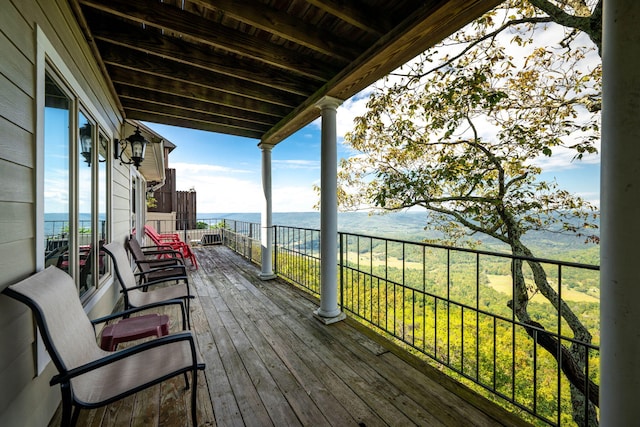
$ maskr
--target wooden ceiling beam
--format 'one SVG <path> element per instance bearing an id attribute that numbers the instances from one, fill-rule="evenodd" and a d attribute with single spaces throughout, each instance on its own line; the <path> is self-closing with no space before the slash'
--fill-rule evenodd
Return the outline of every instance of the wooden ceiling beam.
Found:
<path id="1" fill-rule="evenodd" d="M 371 11 L 367 7 L 360 3 L 355 1 L 341 0 L 307 0 L 307 2 L 324 11 L 334 16 L 377 37 L 380 37 L 392 29 L 394 24 L 384 19 L 385 17 L 380 15 L 376 10 Z"/>
<path id="2" fill-rule="evenodd" d="M 334 68 L 321 63 L 317 63 L 317 79 L 308 78 L 292 73 L 283 72 L 277 68 L 241 57 L 220 55 L 209 47 L 199 46 L 174 37 L 163 36 L 158 31 L 149 31 L 121 21 L 107 21 L 96 13 L 89 12 L 85 14 L 90 18 L 93 39 L 130 49 L 135 57 L 143 53 L 173 60 L 187 66 L 192 66 L 249 81 L 259 83 L 272 88 L 299 95 L 308 96 L 310 89 L 319 86 L 319 80 L 328 78 L 336 72 Z"/>
<path id="3" fill-rule="evenodd" d="M 246 57 L 254 59 L 290 72 L 313 78 L 318 78 L 316 70 L 319 60 L 268 42 L 262 41 L 245 33 L 216 24 L 209 20 L 187 12 L 173 6 L 152 0 L 138 0 L 134 2 L 127 0 L 79 0 L 83 6 L 94 8 L 136 22 L 178 34 L 204 44 Z M 344 66 L 348 62 L 336 57 L 331 58 L 338 68 Z"/>
<path id="4" fill-rule="evenodd" d="M 223 126 L 216 123 L 187 119 L 143 111 L 124 108 L 128 119 L 162 124 L 186 128 L 202 130 L 217 133 L 239 136 L 259 140 L 262 134 L 261 132 L 250 131 L 232 127 Z"/>
<path id="5" fill-rule="evenodd" d="M 346 67 L 325 85 L 266 133 L 261 140 L 266 144 L 275 145 L 321 115 L 315 105 L 322 97 L 329 96 L 339 99 L 346 100 L 425 50 L 434 45 L 483 13 L 498 5 L 503 0 L 433 0 L 425 3 L 405 19 L 389 33 L 382 38 L 356 61 Z"/>
<path id="6" fill-rule="evenodd" d="M 245 81 L 225 75 L 192 67 L 185 67 L 178 63 L 171 60 L 149 55 L 136 55 L 135 52 L 120 46 L 103 43 L 99 43 L 103 60 L 107 64 L 122 67 L 152 75 L 160 76 L 215 89 L 231 94 L 246 97 L 287 107 L 294 107 L 303 101 L 306 97 L 290 94 L 252 82 Z"/>
<path id="7" fill-rule="evenodd" d="M 241 131 L 258 132 L 263 133 L 270 128 L 266 125 L 238 119 L 215 115 L 203 112 L 195 112 L 191 110 L 183 109 L 174 105 L 158 105 L 159 108 L 149 108 L 155 106 L 145 101 L 130 99 L 125 104 L 125 110 L 145 111 L 150 114 L 156 114 L 160 116 L 202 122 L 214 122 L 224 127 L 237 129 Z"/>
<path id="8" fill-rule="evenodd" d="M 134 72 L 124 68 L 112 65 L 107 65 L 109 73 L 113 82 L 130 85 L 155 91 L 168 94 L 172 94 L 204 101 L 214 102 L 219 104 L 244 110 L 251 112 L 255 112 L 267 114 L 271 113 L 277 115 L 285 115 L 292 109 L 263 101 L 258 101 L 230 94 L 222 91 L 159 76 L 150 76 L 141 72 Z"/>
<path id="9" fill-rule="evenodd" d="M 335 36 L 331 32 L 320 30 L 314 26 L 304 23 L 300 19 L 258 2 L 253 2 L 249 8 L 245 3 L 234 0 L 191 0 L 192 3 L 211 9 L 223 12 L 225 15 L 252 26 L 323 54 L 332 57 L 338 57 L 343 60 L 350 61 L 356 58 L 365 46 L 352 47 L 342 39 Z"/>
<path id="10" fill-rule="evenodd" d="M 162 106 L 175 106 L 184 110 L 206 113 L 222 117 L 235 118 L 247 121 L 271 126 L 277 122 L 278 118 L 274 115 L 252 112 L 214 103 L 181 96 L 176 94 L 171 94 L 163 93 L 119 83 L 115 87 L 121 99 L 126 100 L 136 100 L 145 101 Z"/>

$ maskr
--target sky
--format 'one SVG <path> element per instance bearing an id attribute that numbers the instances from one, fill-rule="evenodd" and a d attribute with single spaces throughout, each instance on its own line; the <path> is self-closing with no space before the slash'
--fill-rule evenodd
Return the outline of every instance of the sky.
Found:
<path id="1" fill-rule="evenodd" d="M 261 151 L 258 147 L 259 140 L 226 135 L 153 123 L 144 124 L 177 146 L 169 155 L 169 167 L 176 169 L 177 190 L 195 189 L 197 193 L 197 213 L 256 212 L 262 211 Z M 320 185 L 320 120 L 318 119 L 272 148 L 272 212 L 312 212 L 319 197 L 313 189 L 314 185 Z M 355 117 L 364 113 L 367 96 L 366 91 L 344 102 L 337 112 L 338 145 L 337 150 L 338 158 L 349 156 L 350 151 L 343 145 L 344 134 L 351 129 Z"/>
<path id="2" fill-rule="evenodd" d="M 177 146 L 169 156 L 169 167 L 176 169 L 177 190 L 196 189 L 198 213 L 225 213 L 258 212 L 262 211 L 261 152 L 257 140 L 151 123 L 144 123 Z M 273 212 L 312 212 L 319 197 L 312 187 L 320 184 L 320 120 L 318 119 L 274 147 L 272 151 L 272 180 Z M 548 181 L 556 180 L 560 187 L 580 196 L 598 206 L 600 185 L 599 156 L 593 155 L 584 160 L 571 160 L 570 154 L 558 153 L 551 157 L 539 160 L 544 171 L 540 178 Z M 345 133 L 352 128 L 354 118 L 364 113 L 367 99 L 367 93 L 361 93 L 344 103 L 337 111 L 338 128 L 338 159 L 349 156 L 351 152 L 343 143 Z"/>
<path id="3" fill-rule="evenodd" d="M 262 211 L 261 154 L 257 140 L 150 123 L 145 124 L 178 147 L 169 155 L 169 168 L 176 168 L 177 190 L 196 189 L 198 213 L 223 213 L 258 212 Z M 306 212 L 313 211 L 319 197 L 312 187 L 320 184 L 320 118 L 276 145 L 272 151 L 272 180 L 273 212 Z M 547 181 L 556 181 L 559 187 L 583 198 L 599 208 L 600 178 L 600 155 L 587 155 L 581 160 L 572 160 L 573 153 L 567 150 L 555 149 L 553 156 L 541 158 L 536 161 L 544 170 L 539 179 Z M 352 129 L 355 117 L 364 114 L 369 93 L 373 90 L 371 86 L 343 103 L 337 110 L 338 159 L 353 155 L 343 143 L 345 134 Z M 538 43 L 546 45 L 555 43 L 564 30 L 558 26 L 549 26 L 535 35 Z"/>

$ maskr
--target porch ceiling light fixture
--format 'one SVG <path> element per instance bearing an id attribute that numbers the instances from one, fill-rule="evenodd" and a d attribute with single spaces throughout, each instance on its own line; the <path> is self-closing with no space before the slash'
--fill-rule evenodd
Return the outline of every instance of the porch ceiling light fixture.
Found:
<path id="1" fill-rule="evenodd" d="M 135 133 L 123 140 L 114 139 L 114 158 L 120 160 L 121 164 L 134 164 L 137 170 L 144 159 L 145 151 L 148 142 L 140 132 L 139 127 L 137 127 Z M 131 161 L 125 161 L 121 158 L 128 144 L 131 146 Z"/>

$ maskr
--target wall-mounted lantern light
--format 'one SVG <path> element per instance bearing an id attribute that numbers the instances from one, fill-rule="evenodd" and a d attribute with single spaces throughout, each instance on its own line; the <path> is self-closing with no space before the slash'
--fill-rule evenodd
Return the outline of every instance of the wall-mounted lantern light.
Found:
<path id="1" fill-rule="evenodd" d="M 144 160 L 146 146 L 148 142 L 140 132 L 139 127 L 137 127 L 135 133 L 123 140 L 114 139 L 114 158 L 119 160 L 124 164 L 133 164 L 137 169 Z M 128 144 L 131 146 L 131 161 L 123 161 L 122 156 Z"/>

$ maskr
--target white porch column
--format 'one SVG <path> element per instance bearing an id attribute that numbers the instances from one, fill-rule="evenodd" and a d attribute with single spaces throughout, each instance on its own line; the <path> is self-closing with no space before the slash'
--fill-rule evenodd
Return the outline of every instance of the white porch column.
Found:
<path id="1" fill-rule="evenodd" d="M 603 92 L 601 170 L 601 351 L 600 426 L 637 426 L 640 418 L 639 392 L 640 388 L 640 273 L 638 266 L 640 255 L 640 29 L 640 3 L 636 0 L 605 0 L 603 23 Z"/>
<path id="2" fill-rule="evenodd" d="M 340 311 L 337 302 L 338 291 L 337 286 L 337 169 L 337 135 L 336 122 L 337 108 L 343 101 L 330 97 L 326 97 L 316 104 L 322 110 L 321 143 L 321 233 L 320 238 L 321 260 L 321 275 L 320 306 L 314 313 L 317 318 L 326 324 L 336 322 L 345 318 L 345 314 Z"/>
<path id="3" fill-rule="evenodd" d="M 261 272 L 258 276 L 263 280 L 270 280 L 277 276 L 273 273 L 272 258 L 272 195 L 271 172 L 271 155 L 272 145 L 260 143 L 259 146 L 262 151 L 262 173 L 263 195 L 263 204 L 261 214 Z"/>

